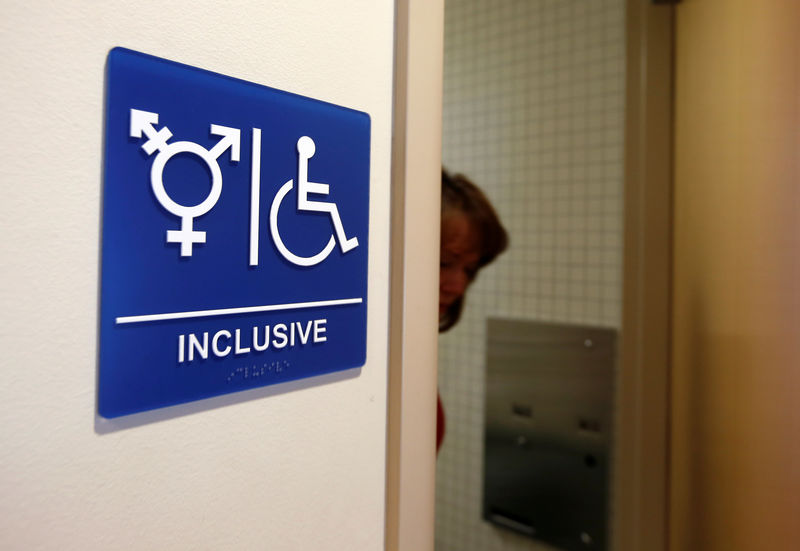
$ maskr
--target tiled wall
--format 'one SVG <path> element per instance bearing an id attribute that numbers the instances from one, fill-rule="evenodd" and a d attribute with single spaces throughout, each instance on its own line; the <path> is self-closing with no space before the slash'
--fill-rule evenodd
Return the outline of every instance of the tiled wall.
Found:
<path id="1" fill-rule="evenodd" d="M 511 248 L 481 274 L 469 292 L 462 321 L 440 339 L 439 386 L 447 417 L 447 433 L 437 463 L 436 551 L 530 551 L 550 548 L 493 526 L 481 519 L 484 374 L 486 317 L 499 316 L 619 328 L 620 323 L 622 214 L 624 71 L 624 0 L 447 0 L 445 24 L 444 117 L 443 163 L 451 171 L 464 173 L 484 189 L 496 207 L 510 234 Z"/>

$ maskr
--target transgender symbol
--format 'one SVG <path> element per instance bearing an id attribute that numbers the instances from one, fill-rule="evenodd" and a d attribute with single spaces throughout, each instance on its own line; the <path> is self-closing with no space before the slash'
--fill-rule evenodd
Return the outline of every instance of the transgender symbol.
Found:
<path id="1" fill-rule="evenodd" d="M 230 148 L 231 161 L 239 162 L 240 140 L 240 130 L 211 123 L 210 130 L 212 135 L 221 136 L 220 140 L 209 151 L 195 142 L 182 141 L 167 143 L 172 136 L 171 131 L 165 126 L 158 130 L 153 126 L 158 124 L 159 114 L 150 112 L 130 109 L 130 137 L 141 138 L 143 133 L 147 139 L 141 146 L 148 156 L 158 151 L 152 165 L 150 178 L 152 189 L 158 201 L 167 211 L 181 219 L 181 230 L 167 230 L 166 243 L 180 243 L 180 256 L 192 256 L 193 243 L 206 243 L 206 232 L 193 230 L 194 218 L 204 215 L 217 203 L 222 191 L 222 174 L 217 160 L 221 154 Z M 175 154 L 190 153 L 201 158 L 209 168 L 212 178 L 211 189 L 205 200 L 194 206 L 181 205 L 172 200 L 166 192 L 163 181 L 163 172 L 166 164 Z"/>

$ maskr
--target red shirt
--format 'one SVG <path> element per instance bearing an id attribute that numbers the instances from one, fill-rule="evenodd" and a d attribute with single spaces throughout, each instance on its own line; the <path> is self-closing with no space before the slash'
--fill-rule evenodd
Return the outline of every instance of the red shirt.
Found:
<path id="1" fill-rule="evenodd" d="M 444 438 L 445 430 L 445 419 L 444 412 L 440 396 L 437 391 L 437 418 L 436 445 L 437 455 L 440 448 Z"/>

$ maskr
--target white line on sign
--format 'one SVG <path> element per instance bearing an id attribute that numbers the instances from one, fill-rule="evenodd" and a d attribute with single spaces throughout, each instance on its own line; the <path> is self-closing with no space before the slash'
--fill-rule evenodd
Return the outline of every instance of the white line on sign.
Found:
<path id="1" fill-rule="evenodd" d="M 343 299 L 309 302 L 294 303 L 245 307 L 169 313 L 146 315 L 116 317 L 116 324 L 136 323 L 177 319 L 218 316 L 222 315 L 274 311 L 345 305 L 362 303 L 363 298 L 351 298 L 349 299 Z"/>

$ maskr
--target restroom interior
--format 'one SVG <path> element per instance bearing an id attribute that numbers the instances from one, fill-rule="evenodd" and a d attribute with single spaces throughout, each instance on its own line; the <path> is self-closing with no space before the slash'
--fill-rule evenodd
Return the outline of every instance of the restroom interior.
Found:
<path id="1" fill-rule="evenodd" d="M 484 521 L 482 511 L 487 342 L 487 319 L 496 318 L 597 327 L 619 331 L 621 324 L 624 112 L 625 102 L 625 3 L 621 0 L 511 0 L 490 4 L 473 0 L 449 0 L 445 7 L 443 131 L 443 165 L 450 171 L 467 175 L 487 193 L 508 231 L 511 247 L 491 266 L 483 271 L 470 289 L 461 322 L 440 338 L 438 384 L 446 415 L 446 437 L 436 462 L 436 551 L 529 551 L 555 548 Z"/>

